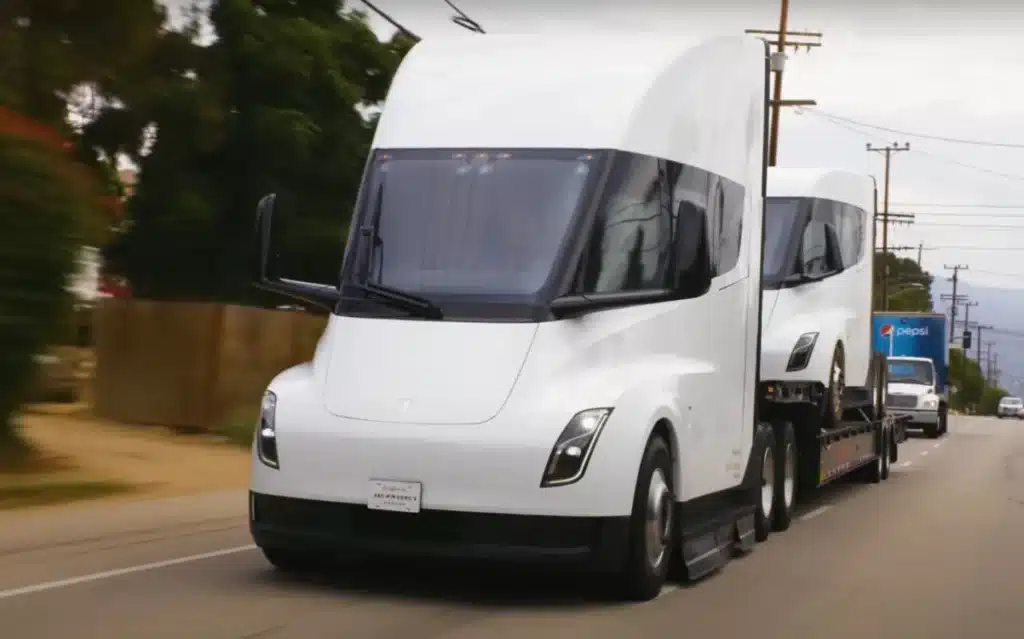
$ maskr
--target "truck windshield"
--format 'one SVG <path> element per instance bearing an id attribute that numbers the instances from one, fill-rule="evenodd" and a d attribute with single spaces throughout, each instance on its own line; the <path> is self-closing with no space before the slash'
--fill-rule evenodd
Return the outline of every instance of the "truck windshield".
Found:
<path id="1" fill-rule="evenodd" d="M 900 383 L 926 385 L 932 385 L 934 380 L 934 372 L 931 362 L 900 360 L 889 360 L 888 365 L 888 382 L 893 383 Z"/>
<path id="2" fill-rule="evenodd" d="M 370 252 L 350 245 L 342 272 L 342 284 L 358 284 L 365 269 L 365 281 L 437 300 L 437 296 L 485 296 L 489 301 L 530 302 L 551 278 L 568 231 L 578 215 L 590 177 L 596 173 L 597 154 L 584 151 L 487 151 L 428 149 L 418 150 L 376 151 L 364 181 L 364 202 L 352 228 L 374 226 L 375 236 L 352 232 L 350 244 L 373 240 Z M 361 257 L 370 263 L 362 265 L 354 264 Z"/>
<path id="3" fill-rule="evenodd" d="M 810 202 L 801 198 L 768 197 L 765 204 L 765 239 L 763 265 L 763 280 L 766 288 L 778 287 L 786 276 L 791 274 L 796 260 L 796 250 L 800 235 L 810 209 Z"/>
<path id="4" fill-rule="evenodd" d="M 1000 405 L 1007 406 L 1020 406 L 1024 404 L 1020 398 L 1012 397 L 1004 398 L 1000 401 Z"/>

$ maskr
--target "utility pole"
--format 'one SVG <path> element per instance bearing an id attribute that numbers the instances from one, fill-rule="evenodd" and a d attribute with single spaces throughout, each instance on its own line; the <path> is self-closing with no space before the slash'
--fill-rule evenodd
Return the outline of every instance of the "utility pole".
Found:
<path id="1" fill-rule="evenodd" d="M 964 330 L 962 335 L 966 335 L 970 330 L 970 323 L 969 316 L 970 308 L 978 305 L 979 303 L 976 301 L 966 301 L 965 297 L 964 308 Z M 966 358 L 966 351 L 965 356 Z"/>
<path id="2" fill-rule="evenodd" d="M 949 332 L 949 340 L 951 344 L 954 339 L 955 330 L 954 326 L 956 321 L 957 311 L 957 300 L 958 274 L 960 270 L 968 270 L 968 265 L 953 265 L 955 266 L 944 265 L 945 269 L 954 271 L 950 280 L 952 283 L 952 293 L 951 318 Z"/>
<path id="3" fill-rule="evenodd" d="M 917 257 L 917 264 L 920 268 L 920 265 L 921 267 L 923 247 L 924 248 L 923 243 L 919 243 Z"/>
<path id="4" fill-rule="evenodd" d="M 989 330 L 994 328 L 990 325 L 983 325 L 979 323 L 974 326 L 977 332 L 977 342 L 976 359 L 980 368 L 982 360 L 981 358 L 982 342 L 982 330 Z"/>
<path id="5" fill-rule="evenodd" d="M 789 0 L 781 0 L 779 27 L 777 31 L 754 29 L 746 29 L 747 34 L 775 36 L 775 41 L 767 41 L 777 49 L 772 55 L 770 64 L 773 75 L 773 90 L 769 145 L 769 166 L 775 166 L 777 161 L 779 126 L 781 108 L 785 106 L 816 106 L 816 100 L 782 100 L 782 78 L 786 57 L 786 46 L 798 51 L 802 46 L 809 50 L 814 47 L 820 47 L 822 34 L 818 32 L 806 32 L 788 31 Z M 808 38 L 815 38 L 819 41 L 788 41 L 789 36 Z"/>
<path id="6" fill-rule="evenodd" d="M 883 153 L 885 158 L 884 171 L 884 189 L 882 219 L 882 244 L 883 266 L 882 283 L 883 309 L 887 309 L 888 289 L 887 281 L 889 273 L 888 262 L 888 235 L 890 179 L 891 155 L 895 153 L 910 150 L 909 141 L 903 145 L 896 143 L 882 147 L 874 147 L 869 142 L 866 146 L 867 151 Z"/>

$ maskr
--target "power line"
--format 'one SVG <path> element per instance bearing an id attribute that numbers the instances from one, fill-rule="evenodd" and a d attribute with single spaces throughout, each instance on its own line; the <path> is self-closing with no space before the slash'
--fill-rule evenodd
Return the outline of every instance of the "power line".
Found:
<path id="1" fill-rule="evenodd" d="M 456 12 L 456 16 L 451 17 L 451 21 L 455 24 L 463 28 L 476 33 L 482 34 L 486 33 L 481 24 L 471 18 L 450 0 L 443 0 L 452 10 Z"/>
<path id="2" fill-rule="evenodd" d="M 915 152 L 938 161 L 944 162 L 968 169 L 988 174 L 1005 179 L 1024 182 L 1024 175 L 1012 174 L 1004 173 L 987 168 L 962 162 L 936 154 L 922 150 L 918 148 Z M 848 124 L 817 111 L 813 111 L 802 107 L 798 112 L 801 113 L 808 113 L 820 118 L 825 121 L 865 137 L 869 137 L 877 140 L 884 141 L 883 137 L 857 129 Z"/>
<path id="3" fill-rule="evenodd" d="M 824 111 L 819 108 L 808 108 L 807 110 L 828 118 L 834 119 L 854 125 L 904 136 L 950 143 L 999 148 L 1024 149 L 1024 143 L 1003 143 L 971 139 L 957 138 L 905 131 L 868 123 Z"/>
<path id="4" fill-rule="evenodd" d="M 1024 210 L 1024 203 L 1020 204 L 997 204 L 979 203 L 975 204 L 965 203 L 924 203 L 902 202 L 893 202 L 894 205 L 907 207 L 922 208 L 976 208 L 981 209 L 985 208 L 996 209 L 1019 209 Z"/>

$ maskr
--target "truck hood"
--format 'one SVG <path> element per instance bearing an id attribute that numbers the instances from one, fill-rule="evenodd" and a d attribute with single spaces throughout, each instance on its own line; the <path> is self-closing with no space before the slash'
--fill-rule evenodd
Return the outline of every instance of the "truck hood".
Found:
<path id="1" fill-rule="evenodd" d="M 924 385 L 903 383 L 888 383 L 888 393 L 920 396 L 926 394 L 926 391 L 932 387 Z"/>
<path id="2" fill-rule="evenodd" d="M 762 331 L 766 332 L 771 325 L 771 319 L 779 298 L 779 290 L 762 289 L 762 296 L 761 321 Z"/>
<path id="3" fill-rule="evenodd" d="M 501 410 L 514 387 L 537 331 L 536 324 L 501 324 L 346 317 L 331 315 L 329 331 L 329 343 L 321 345 L 326 370 L 322 395 L 325 407 L 332 414 L 350 419 L 397 423 L 436 424 L 478 424 L 490 420 Z"/>

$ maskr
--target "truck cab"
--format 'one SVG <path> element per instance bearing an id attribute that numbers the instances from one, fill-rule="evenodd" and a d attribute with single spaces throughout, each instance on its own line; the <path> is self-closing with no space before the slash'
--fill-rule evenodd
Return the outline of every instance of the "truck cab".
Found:
<path id="1" fill-rule="evenodd" d="M 887 358 L 888 370 L 888 394 L 887 401 L 890 414 L 907 417 L 909 427 L 922 428 L 927 434 L 938 429 L 940 422 L 940 408 L 942 398 L 937 388 L 937 373 L 933 362 L 930 358 L 922 357 L 895 356 Z"/>
<path id="2" fill-rule="evenodd" d="M 833 169 L 769 168 L 765 218 L 765 243 L 761 367 L 762 379 L 804 385 L 823 416 L 823 427 L 836 427 L 850 408 L 867 407 L 880 412 L 873 387 L 884 364 L 873 355 L 871 346 L 872 258 L 874 183 L 870 176 Z"/>
<path id="3" fill-rule="evenodd" d="M 997 417 L 1001 419 L 1009 417 L 1020 419 L 1024 418 L 1024 402 L 1018 397 L 1012 397 L 1008 396 L 1000 399 L 997 409 Z"/>
<path id="4" fill-rule="evenodd" d="M 312 361 L 282 372 L 267 387 L 252 457 L 250 525 L 254 540 L 272 564 L 286 570 L 320 562 L 329 555 L 377 553 L 582 564 L 608 575 L 629 599 L 656 597 L 675 557 L 692 576 L 712 569 L 731 552 L 731 543 L 752 544 L 757 530 L 770 526 L 776 473 L 772 432 L 756 422 L 768 69 L 767 45 L 757 38 L 730 36 L 695 41 L 651 34 L 485 35 L 422 40 L 407 54 L 393 80 L 373 139 L 337 283 L 320 284 L 289 279 L 273 259 L 278 198 L 272 193 L 259 203 L 259 287 L 319 304 L 331 314 Z"/>

